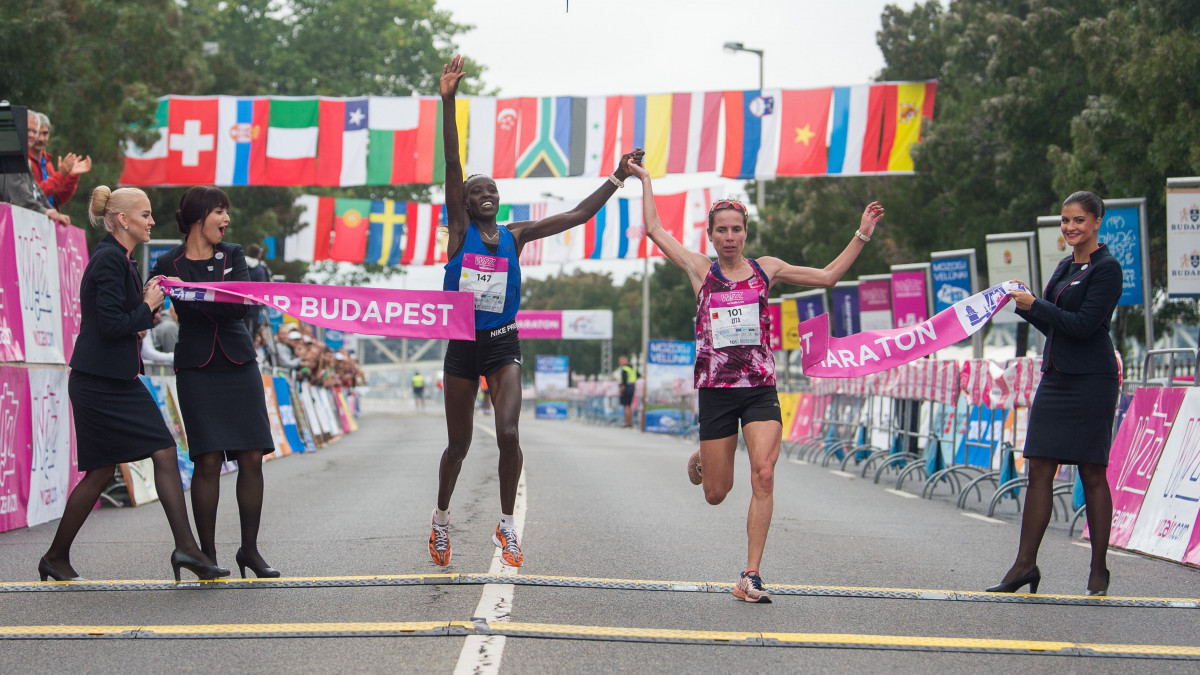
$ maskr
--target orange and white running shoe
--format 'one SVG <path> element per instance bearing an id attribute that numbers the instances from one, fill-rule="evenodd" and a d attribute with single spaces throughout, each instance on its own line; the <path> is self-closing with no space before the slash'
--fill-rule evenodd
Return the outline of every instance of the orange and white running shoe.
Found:
<path id="1" fill-rule="evenodd" d="M 735 597 L 748 602 L 755 603 L 772 603 L 770 595 L 765 591 L 760 575 L 755 571 L 742 572 L 742 575 L 732 591 L 732 593 Z"/>
<path id="2" fill-rule="evenodd" d="M 498 524 L 493 539 L 493 544 L 501 549 L 501 557 L 504 564 L 513 567 L 520 567 L 523 563 L 523 554 L 519 544 L 517 535 L 514 529 L 502 529 Z"/>
<path id="3" fill-rule="evenodd" d="M 449 525 L 440 525 L 432 521 L 431 533 L 428 545 L 429 552 L 434 563 L 440 566 L 446 566 L 450 563 L 451 555 L 451 548 L 448 531 Z"/>
<path id="4" fill-rule="evenodd" d="M 690 456 L 687 465 L 687 471 L 690 482 L 694 485 L 700 485 L 702 481 L 701 453 L 699 449 Z"/>

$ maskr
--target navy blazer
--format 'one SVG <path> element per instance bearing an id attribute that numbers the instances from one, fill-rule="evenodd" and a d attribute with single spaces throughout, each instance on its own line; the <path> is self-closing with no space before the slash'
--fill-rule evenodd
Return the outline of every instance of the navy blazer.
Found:
<path id="1" fill-rule="evenodd" d="M 175 369 L 201 367 L 208 364 L 219 348 L 231 362 L 239 364 L 257 360 L 253 341 L 243 320 L 250 306 L 242 304 L 199 301 L 172 301 L 178 315 L 179 335 L 174 354 Z M 161 254 L 151 272 L 151 276 L 179 277 L 184 281 L 210 282 L 231 281 L 250 281 L 243 251 L 240 245 L 221 242 L 214 247 L 214 266 L 211 272 L 193 279 L 187 271 L 188 267 L 182 261 L 186 254 L 186 243 Z"/>
<path id="2" fill-rule="evenodd" d="M 1070 271 L 1073 254 L 1061 260 L 1050 277 L 1043 292 L 1044 298 L 1037 298 L 1029 310 L 1017 310 L 1018 314 L 1047 337 L 1041 369 L 1045 371 L 1052 367 L 1061 372 L 1071 374 L 1117 374 L 1119 367 L 1109 333 L 1111 318 L 1122 294 L 1123 276 L 1121 265 L 1103 244 L 1090 255 L 1090 262 L 1070 280 L 1055 297 L 1049 298 L 1049 293 Z"/>
<path id="3" fill-rule="evenodd" d="M 134 261 L 129 258 L 129 252 L 109 233 L 98 243 L 87 264 L 81 280 L 80 291 L 81 325 L 70 363 L 71 368 L 89 374 L 119 379 L 134 379 L 143 371 L 138 333 L 154 326 L 154 313 L 143 300 L 143 287 Z"/>

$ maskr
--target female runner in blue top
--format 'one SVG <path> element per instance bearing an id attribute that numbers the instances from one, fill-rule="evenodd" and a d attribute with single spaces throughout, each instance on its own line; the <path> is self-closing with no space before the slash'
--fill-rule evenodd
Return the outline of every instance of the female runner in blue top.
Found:
<path id="1" fill-rule="evenodd" d="M 434 563 L 448 566 L 451 556 L 448 509 L 460 469 L 472 441 L 474 407 L 481 377 L 485 377 L 495 412 L 497 440 L 500 454 L 499 469 L 501 517 L 492 539 L 507 566 L 520 566 L 523 560 L 512 516 L 523 459 L 517 431 L 521 404 L 521 354 L 515 319 L 520 297 L 519 254 L 526 243 L 566 231 L 590 220 L 630 174 L 630 162 L 640 162 L 643 152 L 639 149 L 623 156 L 616 170 L 603 185 L 570 211 L 535 221 L 524 221 L 501 227 L 495 223 L 500 204 L 496 181 L 478 174 L 464 181 L 458 146 L 455 97 L 463 71 L 463 57 L 455 56 L 444 68 L 438 85 L 443 102 L 443 135 L 446 164 L 445 198 L 449 261 L 446 265 L 445 290 L 471 290 L 475 295 L 475 340 L 450 340 L 445 360 L 445 407 L 449 443 L 441 458 L 438 496 L 428 548 Z"/>

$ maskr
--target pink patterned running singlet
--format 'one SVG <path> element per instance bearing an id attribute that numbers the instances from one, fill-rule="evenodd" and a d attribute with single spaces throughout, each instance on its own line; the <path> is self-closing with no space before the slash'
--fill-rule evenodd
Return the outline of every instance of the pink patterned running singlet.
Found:
<path id="1" fill-rule="evenodd" d="M 772 386 L 776 385 L 775 366 L 770 346 L 770 317 L 767 310 L 769 283 L 765 274 L 756 262 L 749 259 L 754 274 L 747 280 L 731 282 L 721 273 L 718 262 L 714 262 L 707 275 L 697 297 L 695 388 L 724 388 Z"/>

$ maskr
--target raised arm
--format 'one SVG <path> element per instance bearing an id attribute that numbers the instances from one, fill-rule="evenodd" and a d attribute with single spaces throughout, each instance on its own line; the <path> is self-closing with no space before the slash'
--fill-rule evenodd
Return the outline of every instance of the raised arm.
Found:
<path id="1" fill-rule="evenodd" d="M 645 223 L 646 234 L 664 253 L 668 259 L 687 274 L 692 283 L 694 292 L 698 293 L 712 262 L 707 256 L 688 250 L 668 232 L 662 226 L 657 210 L 652 187 L 652 182 L 648 170 L 640 165 L 632 167 L 633 174 L 641 181 L 643 188 L 643 219 Z"/>
<path id="2" fill-rule="evenodd" d="M 464 192 L 464 177 L 459 152 L 455 97 L 461 79 L 464 75 L 463 69 L 464 57 L 454 56 L 449 64 L 443 65 L 443 73 L 439 81 L 439 90 L 443 103 L 443 139 L 446 168 L 445 173 L 445 197 L 446 219 L 449 235 L 448 250 L 457 251 L 470 222 L 470 218 L 465 207 Z"/>
<path id="3" fill-rule="evenodd" d="M 866 242 L 873 235 L 875 227 L 884 215 L 884 208 L 877 202 L 872 202 L 864 209 L 858 230 L 844 250 L 830 263 L 823 268 L 816 268 L 792 265 L 777 258 L 769 257 L 758 258 L 758 262 L 773 284 L 777 282 L 810 287 L 832 287 L 842 278 L 862 250 Z"/>
<path id="4" fill-rule="evenodd" d="M 569 211 L 551 216 L 537 221 L 523 221 L 509 226 L 519 249 L 524 243 L 557 234 L 585 223 L 594 216 L 599 210 L 614 194 L 618 186 L 611 179 L 605 181 L 600 187 Z M 639 148 L 635 148 L 632 152 L 624 154 L 612 176 L 618 181 L 622 182 L 631 175 L 630 166 L 641 163 L 644 152 Z"/>

